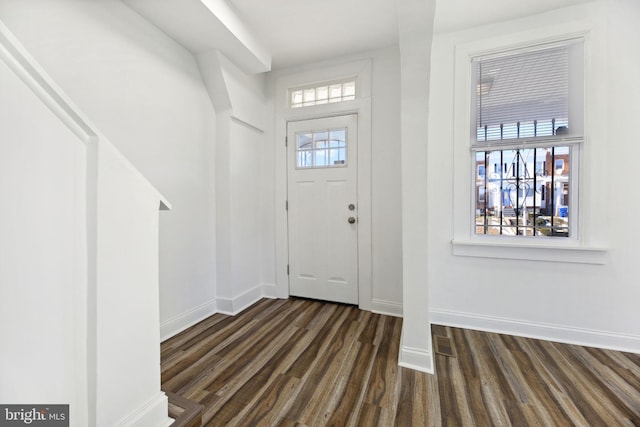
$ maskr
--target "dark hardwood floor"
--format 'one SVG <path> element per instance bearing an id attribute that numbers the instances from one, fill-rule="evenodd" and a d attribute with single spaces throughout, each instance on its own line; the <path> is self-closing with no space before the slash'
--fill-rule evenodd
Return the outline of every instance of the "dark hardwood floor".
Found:
<path id="1" fill-rule="evenodd" d="M 440 351 L 454 356 L 435 354 L 436 376 L 397 367 L 401 319 L 358 310 L 352 306 L 291 298 L 287 300 L 262 300 L 235 317 L 217 314 L 162 343 L 162 389 L 204 405 L 203 425 L 212 426 L 594 426 L 640 426 L 640 355 L 440 326 L 432 327 Z"/>

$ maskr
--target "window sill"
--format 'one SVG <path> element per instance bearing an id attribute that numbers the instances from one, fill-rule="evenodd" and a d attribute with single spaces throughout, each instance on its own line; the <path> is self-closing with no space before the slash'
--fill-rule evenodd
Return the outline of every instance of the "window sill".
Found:
<path id="1" fill-rule="evenodd" d="M 452 240 L 453 255 L 473 257 L 507 259 L 589 264 L 600 265 L 606 264 L 609 250 L 606 248 L 562 245 L 540 244 L 513 242 L 480 241 L 462 240 Z"/>

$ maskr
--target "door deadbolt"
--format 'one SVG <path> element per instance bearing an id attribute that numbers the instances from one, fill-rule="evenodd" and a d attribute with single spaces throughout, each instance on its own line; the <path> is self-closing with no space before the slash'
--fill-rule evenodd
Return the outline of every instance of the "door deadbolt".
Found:
<path id="1" fill-rule="evenodd" d="M 349 210 L 351 211 L 355 210 L 355 205 L 353 204 L 349 204 L 348 207 Z"/>
<path id="2" fill-rule="evenodd" d="M 354 217 L 349 217 L 348 219 L 348 223 L 350 224 L 354 224 L 356 222 L 356 218 Z"/>

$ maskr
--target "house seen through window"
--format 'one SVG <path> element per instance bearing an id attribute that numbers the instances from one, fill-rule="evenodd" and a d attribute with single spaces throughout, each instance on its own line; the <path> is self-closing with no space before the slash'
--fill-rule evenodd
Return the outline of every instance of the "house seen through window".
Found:
<path id="1" fill-rule="evenodd" d="M 578 217 L 576 187 L 578 153 L 583 140 L 583 44 L 579 39 L 565 42 L 473 58 L 473 101 L 472 106 L 475 128 L 472 132 L 471 150 L 474 155 L 474 229 L 476 234 L 489 235 L 571 237 Z"/>

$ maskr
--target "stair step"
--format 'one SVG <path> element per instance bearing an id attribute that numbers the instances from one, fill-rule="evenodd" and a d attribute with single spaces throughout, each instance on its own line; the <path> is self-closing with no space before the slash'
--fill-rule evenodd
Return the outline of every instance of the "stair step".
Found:
<path id="1" fill-rule="evenodd" d="M 169 416 L 175 420 L 171 425 L 171 427 L 202 427 L 202 418 L 204 407 L 199 404 L 174 393 L 165 391 L 169 401 Z"/>

